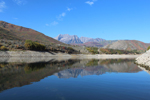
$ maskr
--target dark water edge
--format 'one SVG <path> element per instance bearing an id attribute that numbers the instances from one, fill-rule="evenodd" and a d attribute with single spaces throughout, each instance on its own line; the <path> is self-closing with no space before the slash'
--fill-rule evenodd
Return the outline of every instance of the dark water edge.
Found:
<path id="1" fill-rule="evenodd" d="M 145 100 L 149 100 L 150 94 L 150 75 L 142 69 L 135 64 L 134 63 L 134 59 L 118 59 L 96 60 L 95 59 L 89 60 L 83 59 L 85 60 L 69 59 L 71 60 L 53 60 L 37 62 L 28 63 L 12 62 L 14 63 L 0 62 L 0 100 L 101 100 L 99 99 L 106 100 Z"/>

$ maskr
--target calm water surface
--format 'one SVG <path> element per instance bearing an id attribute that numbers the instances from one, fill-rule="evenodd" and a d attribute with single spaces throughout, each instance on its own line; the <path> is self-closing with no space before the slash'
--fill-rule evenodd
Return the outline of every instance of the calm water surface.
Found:
<path id="1" fill-rule="evenodd" d="M 136 65 L 134 64 L 134 60 L 130 59 L 126 59 L 120 60 L 122 59 L 115 60 L 75 60 L 53 61 L 46 62 L 28 63 L 0 63 L 0 100 L 150 100 L 150 75 L 148 72 L 144 71 Z"/>

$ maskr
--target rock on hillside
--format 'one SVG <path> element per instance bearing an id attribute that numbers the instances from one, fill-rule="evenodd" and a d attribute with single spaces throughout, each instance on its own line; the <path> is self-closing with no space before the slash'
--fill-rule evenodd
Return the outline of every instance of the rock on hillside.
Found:
<path id="1" fill-rule="evenodd" d="M 148 51 L 137 58 L 136 59 L 136 63 L 141 65 L 148 66 L 150 67 L 150 50 L 148 50 Z"/>
<path id="2" fill-rule="evenodd" d="M 55 39 L 64 43 L 69 44 L 74 43 L 79 44 L 83 42 L 79 39 L 79 37 L 75 35 L 71 35 L 65 34 L 64 35 L 60 34 L 58 36 L 53 39 Z"/>
<path id="3" fill-rule="evenodd" d="M 25 40 L 30 39 L 28 40 L 36 41 L 46 44 L 53 43 L 60 44 L 64 44 L 52 38 L 45 35 L 44 34 L 29 28 L 24 28 L 26 27 L 19 26 L 12 24 L 2 21 L 0 21 L 0 31 L 1 35 L 0 35 L 1 37 L 3 33 L 3 35 L 4 39 L 8 39 L 10 38 L 14 39 L 17 38 L 15 39 Z"/>
<path id="4" fill-rule="evenodd" d="M 132 40 L 120 40 L 104 47 L 105 48 L 112 49 L 125 50 L 132 50 L 145 51 L 149 45 L 149 44 L 141 42 L 142 41 Z"/>

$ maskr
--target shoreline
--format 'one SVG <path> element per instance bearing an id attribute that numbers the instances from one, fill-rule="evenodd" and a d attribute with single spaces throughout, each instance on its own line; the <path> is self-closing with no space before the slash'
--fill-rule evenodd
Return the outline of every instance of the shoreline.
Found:
<path id="1" fill-rule="evenodd" d="M 58 53 L 53 53 L 45 52 L 29 51 L 0 51 L 0 62 L 6 62 L 4 61 L 9 62 L 32 62 L 37 61 L 35 62 L 41 61 L 46 62 L 52 60 L 56 60 L 60 61 L 62 60 L 77 59 L 134 59 L 140 56 L 141 55 L 130 55 L 120 54 L 122 55 L 115 54 L 109 55 L 111 54 L 94 54 L 96 55 L 88 54 L 74 54 Z"/>
<path id="2" fill-rule="evenodd" d="M 135 54 L 73 54 L 61 53 L 47 52 L 31 51 L 0 51 L 0 57 L 61 57 L 59 56 L 66 57 L 64 56 L 69 57 L 83 57 L 87 58 L 85 57 L 92 58 L 106 58 L 104 57 L 109 58 L 127 58 L 125 57 L 130 58 L 135 58 L 140 56 L 142 54 L 133 55 Z"/>

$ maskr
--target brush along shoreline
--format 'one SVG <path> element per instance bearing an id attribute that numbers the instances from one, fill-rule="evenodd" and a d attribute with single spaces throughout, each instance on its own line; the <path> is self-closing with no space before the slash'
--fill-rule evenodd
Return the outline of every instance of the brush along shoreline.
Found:
<path id="1" fill-rule="evenodd" d="M 0 57 L 40 57 L 38 58 L 43 57 L 65 57 L 79 59 L 104 59 L 108 58 L 106 59 L 119 58 L 136 58 L 140 56 L 140 55 L 123 54 L 119 55 L 120 54 L 111 54 L 113 55 L 109 54 L 94 54 L 96 55 L 88 54 L 72 54 L 62 53 L 46 52 L 30 51 L 0 51 Z"/>

